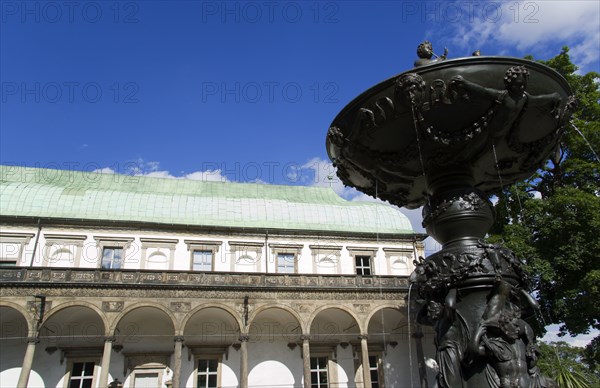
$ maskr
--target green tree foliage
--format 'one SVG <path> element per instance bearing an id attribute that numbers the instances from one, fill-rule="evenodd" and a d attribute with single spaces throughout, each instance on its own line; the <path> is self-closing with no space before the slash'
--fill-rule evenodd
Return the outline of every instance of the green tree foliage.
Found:
<path id="1" fill-rule="evenodd" d="M 590 329 L 600 329 L 600 165 L 597 155 L 600 151 L 600 102 L 599 74 L 592 72 L 582 75 L 576 73 L 577 68 L 571 61 L 568 53 L 569 49 L 565 46 L 559 55 L 543 63 L 555 69 L 567 79 L 578 100 L 578 106 L 572 117 L 572 123 L 567 126 L 560 148 L 547 164 L 528 180 L 504 189 L 498 196 L 496 207 L 497 218 L 490 237 L 491 241 L 501 241 L 524 259 L 532 278 L 533 293 L 538 297 L 546 324 L 561 323 L 561 333 L 574 335 L 589 333 Z M 600 336 L 587 347 L 586 356 L 592 366 L 600 363 Z"/>
<path id="2" fill-rule="evenodd" d="M 543 343 L 539 343 L 540 357 L 537 364 L 542 373 L 552 378 L 558 383 L 561 388 L 600 388 L 600 377 L 598 373 L 594 373 L 592 368 L 586 360 L 585 349 L 571 346 L 564 341 L 547 344 Z"/>

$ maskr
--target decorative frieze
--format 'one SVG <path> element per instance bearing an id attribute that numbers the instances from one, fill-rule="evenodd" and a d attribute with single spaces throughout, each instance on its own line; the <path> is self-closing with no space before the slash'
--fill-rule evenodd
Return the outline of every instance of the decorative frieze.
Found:
<path id="1" fill-rule="evenodd" d="M 371 305 L 369 304 L 353 304 L 354 309 L 359 313 L 364 314 L 365 314 L 371 310 Z"/>
<path id="2" fill-rule="evenodd" d="M 0 298 L 21 297 L 28 295 L 43 294 L 48 298 L 52 297 L 69 298 L 99 298 L 154 299 L 179 299 L 183 298 L 206 301 L 217 300 L 226 301 L 243 299 L 247 294 L 251 299 L 301 301 L 307 303 L 316 300 L 345 301 L 349 300 L 370 302 L 376 300 L 391 301 L 402 306 L 401 300 L 406 296 L 406 289 L 402 289 L 344 290 L 339 289 L 333 291 L 317 289 L 309 289 L 289 291 L 283 289 L 277 290 L 257 290 L 253 291 L 229 289 L 218 290 L 210 289 L 187 289 L 186 290 L 161 288 L 113 288 L 60 286 L 42 287 L 37 283 L 28 287 L 13 287 L 2 284 L 0 288 Z M 314 309 L 310 304 L 309 309 Z"/>
<path id="3" fill-rule="evenodd" d="M 102 307 L 103 311 L 108 312 L 118 312 L 122 311 L 124 306 L 124 302 L 120 301 L 106 301 L 102 302 Z"/>
<path id="4" fill-rule="evenodd" d="M 170 287 L 238 289 L 287 289 L 291 287 L 303 289 L 317 288 L 321 291 L 328 289 L 354 289 L 359 287 L 363 290 L 370 287 L 376 289 L 382 288 L 395 290 L 408 288 L 408 279 L 404 277 L 385 276 L 365 277 L 359 277 L 352 275 L 323 275 L 267 274 L 220 273 L 203 273 L 163 271 L 139 271 L 125 270 L 117 271 L 93 269 L 43 269 L 1 268 L 0 273 L 0 279 L 4 279 L 0 287 L 5 287 L 11 284 L 18 284 L 22 287 L 28 283 L 63 283 L 72 285 L 81 284 L 104 288 L 114 288 L 131 287 L 142 288 L 146 285 L 160 285 L 166 289 Z"/>
<path id="5" fill-rule="evenodd" d="M 82 273 L 78 272 L 73 274 L 72 273 L 71 279 L 74 281 L 91 282 L 95 280 L 95 274 L 93 273 Z"/>
<path id="6" fill-rule="evenodd" d="M 191 303 L 189 302 L 181 302 L 177 301 L 179 302 L 171 302 L 170 305 L 170 309 L 175 312 L 187 312 L 191 310 Z"/>

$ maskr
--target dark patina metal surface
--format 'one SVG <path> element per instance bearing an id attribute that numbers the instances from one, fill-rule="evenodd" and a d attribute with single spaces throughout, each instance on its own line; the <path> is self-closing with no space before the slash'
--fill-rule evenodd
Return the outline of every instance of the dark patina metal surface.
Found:
<path id="1" fill-rule="evenodd" d="M 570 89 L 564 78 L 550 68 L 535 62 L 516 58 L 479 56 L 437 62 L 409 70 L 372 87 L 348 104 L 331 123 L 327 138 L 327 153 L 338 169 L 338 174 L 345 183 L 375 197 L 375 180 L 379 197 L 399 206 L 415 208 L 425 204 L 428 196 L 433 194 L 428 179 L 459 169 L 470 176 L 473 186 L 486 193 L 493 193 L 505 185 L 526 178 L 545 161 L 548 154 L 556 147 L 564 121 L 565 108 Z M 518 101 L 514 101 L 505 87 L 504 79 L 508 68 L 524 66 L 530 73 L 524 96 Z"/>
<path id="2" fill-rule="evenodd" d="M 528 177 L 545 163 L 550 153 L 557 147 L 574 102 L 568 83 L 554 70 L 535 62 L 514 58 L 477 56 L 446 61 L 444 56 L 433 59 L 426 49 L 418 54 L 417 67 L 385 81 L 366 91 L 346 106 L 333 121 L 327 134 L 327 150 L 344 184 L 399 206 L 415 208 L 423 205 L 424 225 L 428 233 L 443 245 L 442 250 L 425 259 L 419 258 L 411 278 L 422 304 L 416 319 L 419 323 L 432 325 L 436 332 L 437 363 L 439 368 L 435 386 L 446 388 L 531 388 L 554 387 L 556 383 L 542 375 L 536 365 L 539 353 L 530 323 L 535 317 L 538 305 L 528 293 L 528 278 L 519 259 L 509 249 L 487 243 L 484 239 L 495 218 L 488 197 L 510 184 Z"/>

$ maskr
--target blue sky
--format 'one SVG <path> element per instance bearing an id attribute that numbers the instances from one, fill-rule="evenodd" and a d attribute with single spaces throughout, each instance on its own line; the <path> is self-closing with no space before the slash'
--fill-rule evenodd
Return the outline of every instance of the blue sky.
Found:
<path id="1" fill-rule="evenodd" d="M 479 48 L 483 55 L 533 56 L 544 60 L 556 55 L 565 44 L 582 71 L 600 71 L 600 4 L 596 1 L 403 1 L 67 1 L 1 1 L 0 44 L 0 163 L 26 166 L 231 181 L 330 186 L 347 199 L 364 200 L 369 198 L 339 184 L 325 152 L 325 136 L 328 126 L 339 111 L 358 94 L 377 83 L 412 67 L 418 43 L 428 38 L 438 54 L 447 46 L 450 58 L 467 56 Z M 420 229 L 420 211 L 405 211 L 416 230 Z"/>
<path id="2" fill-rule="evenodd" d="M 470 55 L 477 48 L 485 55 L 533 56 L 545 60 L 557 54 L 564 45 L 570 46 L 573 58 L 583 71 L 600 71 L 600 5 L 595 1 L 463 1 L 453 2 L 431 1 L 105 1 L 1 1 L 0 48 L 0 162 L 6 164 L 201 179 L 330 186 L 347 199 L 368 200 L 366 196 L 341 186 L 325 153 L 325 136 L 328 126 L 339 111 L 358 94 L 377 83 L 412 67 L 416 46 L 425 39 L 431 40 L 438 55 L 447 46 L 450 58 Z M 416 229 L 420 230 L 420 211 L 406 211 Z"/>

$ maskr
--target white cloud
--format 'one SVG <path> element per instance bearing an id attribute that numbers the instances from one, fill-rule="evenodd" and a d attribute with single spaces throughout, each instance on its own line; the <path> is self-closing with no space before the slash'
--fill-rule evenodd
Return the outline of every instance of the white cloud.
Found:
<path id="1" fill-rule="evenodd" d="M 337 194 L 346 199 L 351 200 L 357 196 L 363 194 L 352 188 L 345 187 L 336 174 L 336 169 L 331 162 L 317 157 L 311 159 L 294 172 L 295 175 L 292 181 L 300 183 L 306 186 L 331 187 Z"/>
<path id="2" fill-rule="evenodd" d="M 560 325 L 556 324 L 547 326 L 546 327 L 547 332 L 540 340 L 547 343 L 552 342 L 556 342 L 563 341 L 571 345 L 571 346 L 584 347 L 590 343 L 592 339 L 599 335 L 600 333 L 598 330 L 592 330 L 587 334 L 583 334 L 572 337 L 568 335 L 563 336 L 559 336 L 560 330 L 559 332 Z"/>
<path id="3" fill-rule="evenodd" d="M 108 167 L 103 167 L 105 168 L 96 169 L 91 172 L 97 173 L 108 174 L 115 174 L 116 172 L 112 168 Z"/>
<path id="4" fill-rule="evenodd" d="M 168 171 L 159 171 L 141 172 L 141 171 L 134 174 L 136 176 L 143 176 L 159 178 L 175 178 L 177 177 L 171 175 Z"/>
<path id="5" fill-rule="evenodd" d="M 203 181 L 224 182 L 228 181 L 227 177 L 222 174 L 221 170 L 217 170 L 197 171 L 179 176 L 172 175 L 169 171 L 163 170 L 159 170 L 157 171 L 143 172 L 139 172 L 133 175 L 137 176 L 143 176 L 160 178 L 177 179 L 183 179 Z"/>
<path id="6" fill-rule="evenodd" d="M 201 171 L 197 171 L 189 173 L 184 173 L 178 177 L 165 170 L 160 170 L 160 162 L 154 161 L 146 162 L 140 158 L 132 164 L 128 164 L 125 173 L 129 175 L 138 176 L 142 176 L 159 178 L 178 179 L 184 179 L 204 181 L 226 182 L 229 179 L 224 175 L 220 169 Z M 97 169 L 92 172 L 112 174 L 118 173 L 110 167 L 104 167 L 106 168 Z M 263 182 L 254 182 L 257 183 L 265 183 Z"/>
<path id="7" fill-rule="evenodd" d="M 563 45 L 568 45 L 571 49 L 570 53 L 574 62 L 582 68 L 591 65 L 599 66 L 600 58 L 600 8 L 596 0 L 566 1 L 542 0 L 535 1 L 523 0 L 506 2 L 474 2 L 468 18 L 464 7 L 462 17 L 457 21 L 433 26 L 429 32 L 439 40 L 446 40 L 448 36 L 453 36 L 450 40 L 456 46 L 472 51 L 477 48 L 481 48 L 488 44 L 496 45 L 494 53 L 483 52 L 484 55 L 499 55 L 509 47 L 524 53 L 531 53 L 539 55 L 539 49 L 550 49 L 555 56 Z"/>
<path id="8" fill-rule="evenodd" d="M 503 9 L 503 22 L 498 29 L 497 40 L 516 43 L 518 49 L 525 49 L 533 47 L 543 41 L 564 40 L 573 38 L 580 39 L 596 39 L 597 35 L 600 10 L 598 3 L 594 1 L 539 1 L 535 2 L 527 1 L 521 1 L 517 7 L 515 3 L 505 3 Z M 518 15 L 514 10 L 519 9 Z"/>
<path id="9" fill-rule="evenodd" d="M 600 28 L 596 31 L 595 38 L 586 39 L 580 43 L 576 44 L 571 47 L 569 52 L 573 59 L 575 63 L 579 65 L 582 68 L 595 63 L 598 64 L 600 55 L 599 53 L 600 37 Z"/>
<path id="10" fill-rule="evenodd" d="M 150 176 L 151 173 L 159 173 L 152 176 L 158 177 L 162 177 L 159 171 L 158 172 L 160 163 L 156 161 L 146 161 L 142 158 L 138 158 L 137 160 L 129 162 L 125 164 L 125 173 L 129 175 L 140 176 Z"/>
<path id="11" fill-rule="evenodd" d="M 208 181 L 213 181 L 224 182 L 229 181 L 227 177 L 223 175 L 221 169 L 216 170 L 198 171 L 187 174 L 182 177 L 185 179 L 195 180 Z"/>

